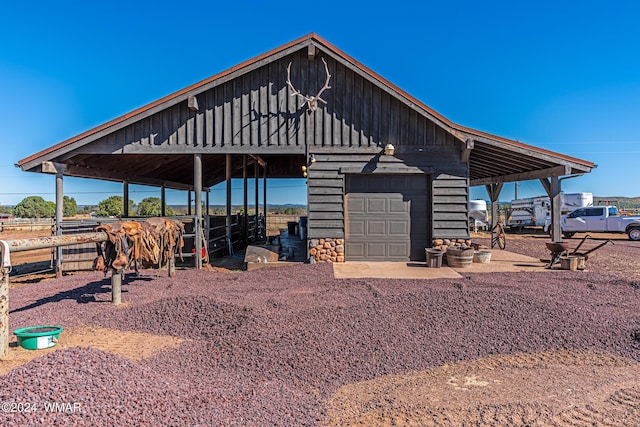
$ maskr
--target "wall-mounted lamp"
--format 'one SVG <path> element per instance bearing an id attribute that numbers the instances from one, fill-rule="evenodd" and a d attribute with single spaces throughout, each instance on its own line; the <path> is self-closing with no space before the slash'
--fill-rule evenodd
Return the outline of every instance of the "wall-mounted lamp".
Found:
<path id="1" fill-rule="evenodd" d="M 384 151 L 385 155 L 392 156 L 393 156 L 395 151 L 395 147 L 391 144 L 387 144 L 384 149 Z"/>
<path id="2" fill-rule="evenodd" d="M 308 166 L 309 166 L 316 162 L 316 158 L 315 158 L 314 154 L 310 154 L 308 158 L 308 160 L 307 164 L 302 166 L 301 168 L 302 168 L 303 177 L 305 177 L 306 178 L 308 174 L 307 175 Z"/>

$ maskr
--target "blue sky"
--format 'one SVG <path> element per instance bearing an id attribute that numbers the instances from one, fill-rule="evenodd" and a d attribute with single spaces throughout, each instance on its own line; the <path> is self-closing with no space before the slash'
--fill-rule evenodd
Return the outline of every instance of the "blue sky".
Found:
<path id="1" fill-rule="evenodd" d="M 0 8 L 0 205 L 13 205 L 29 195 L 41 195 L 48 200 L 55 200 L 55 184 L 53 176 L 21 172 L 14 165 L 18 160 L 308 33 L 314 32 L 456 123 L 594 162 L 599 166 L 591 174 L 563 181 L 565 192 L 591 192 L 598 196 L 640 196 L 640 137 L 636 129 L 640 112 L 640 2 L 623 0 L 611 3 L 591 1 L 438 1 L 350 2 L 329 0 L 291 3 L 207 1 L 121 1 L 99 2 L 74 1 L 56 2 L 8 2 Z M 65 177 L 65 192 L 81 204 L 95 203 L 113 194 L 121 194 L 122 185 Z M 273 183 L 268 194 L 269 203 L 304 202 L 306 192 L 303 180 Z M 539 181 L 528 181 L 519 185 L 520 198 L 544 194 Z M 145 197 L 160 196 L 157 189 L 133 186 L 130 195 L 136 203 Z M 185 203 L 186 194 L 169 191 L 168 203 Z M 223 203 L 224 189 L 214 189 L 211 203 Z M 513 184 L 506 185 L 500 200 L 513 199 Z M 487 198 L 484 188 L 472 188 L 472 198 Z"/>

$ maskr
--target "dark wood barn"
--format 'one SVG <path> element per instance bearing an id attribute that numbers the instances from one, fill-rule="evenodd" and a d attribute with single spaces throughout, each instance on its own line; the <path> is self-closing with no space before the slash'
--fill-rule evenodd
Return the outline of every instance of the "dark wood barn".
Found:
<path id="1" fill-rule="evenodd" d="M 126 184 L 137 183 L 194 191 L 196 198 L 196 214 L 199 218 L 202 192 L 230 178 L 302 178 L 306 166 L 308 195 L 308 241 L 315 245 L 318 239 L 335 239 L 344 246 L 344 255 L 332 260 L 423 260 L 433 238 L 468 238 L 469 186 L 486 185 L 491 200 L 496 201 L 504 182 L 540 179 L 552 199 L 560 196 L 560 177 L 591 172 L 595 164 L 455 124 L 316 35 L 310 34 L 19 161 L 22 171 L 57 173 L 60 201 L 63 175 L 121 181 Z"/>

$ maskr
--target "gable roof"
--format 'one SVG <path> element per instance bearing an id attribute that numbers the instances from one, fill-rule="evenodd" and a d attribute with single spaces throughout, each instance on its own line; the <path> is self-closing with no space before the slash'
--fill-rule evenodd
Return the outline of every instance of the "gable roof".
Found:
<path id="1" fill-rule="evenodd" d="M 544 149 L 470 128 L 454 123 L 411 95 L 357 61 L 314 33 L 305 36 L 295 40 L 164 97 L 18 161 L 17 166 L 23 170 L 41 172 L 41 163 L 47 161 L 56 161 L 62 157 L 106 135 L 136 122 L 185 100 L 191 95 L 195 95 L 298 50 L 313 45 L 329 54 L 344 65 L 384 88 L 396 97 L 457 137 L 460 141 L 466 141 L 469 149 L 470 175 L 472 185 L 477 185 L 537 178 L 545 176 L 556 176 L 590 172 L 596 165 L 591 162 Z"/>

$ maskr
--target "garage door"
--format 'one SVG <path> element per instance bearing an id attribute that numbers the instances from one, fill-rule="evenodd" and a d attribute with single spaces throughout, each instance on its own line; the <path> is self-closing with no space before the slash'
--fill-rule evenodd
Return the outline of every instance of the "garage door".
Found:
<path id="1" fill-rule="evenodd" d="M 425 261 L 425 248 L 430 238 L 428 231 L 430 222 L 428 215 L 429 197 L 427 175 L 348 175 L 346 181 L 345 214 L 345 260 L 394 261 Z"/>

